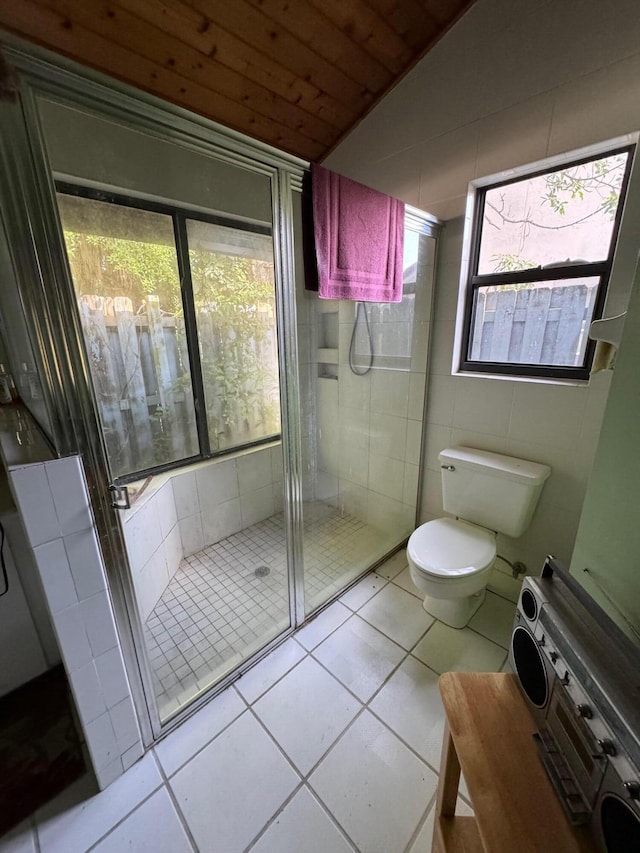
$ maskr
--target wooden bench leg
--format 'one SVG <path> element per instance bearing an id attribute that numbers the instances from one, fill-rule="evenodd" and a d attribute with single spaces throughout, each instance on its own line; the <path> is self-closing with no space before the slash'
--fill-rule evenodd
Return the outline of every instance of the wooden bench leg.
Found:
<path id="1" fill-rule="evenodd" d="M 450 731 L 448 723 L 445 723 L 438 789 L 435 810 L 433 843 L 432 848 L 433 853 L 442 853 L 444 847 L 440 827 L 440 817 L 453 817 L 455 813 L 460 777 L 460 766 L 457 754 Z"/>

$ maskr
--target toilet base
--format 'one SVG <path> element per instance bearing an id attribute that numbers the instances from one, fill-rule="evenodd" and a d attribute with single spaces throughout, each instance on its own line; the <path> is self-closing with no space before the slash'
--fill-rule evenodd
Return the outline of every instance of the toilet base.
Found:
<path id="1" fill-rule="evenodd" d="M 453 599 L 439 599 L 426 596 L 423 602 L 423 609 L 438 620 L 456 629 L 464 628 L 485 600 L 486 591 L 483 587 L 481 591 L 471 596 Z"/>

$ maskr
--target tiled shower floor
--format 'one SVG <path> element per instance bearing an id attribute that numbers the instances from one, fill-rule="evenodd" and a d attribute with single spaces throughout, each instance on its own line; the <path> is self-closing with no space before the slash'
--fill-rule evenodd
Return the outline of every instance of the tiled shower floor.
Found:
<path id="1" fill-rule="evenodd" d="M 146 622 L 145 630 L 160 712 L 163 719 L 218 678 L 280 633 L 289 625 L 288 586 L 283 513 L 279 513 L 220 541 L 185 559 Z M 351 515 L 340 515 L 336 508 L 320 502 L 309 502 L 304 504 L 304 530 L 305 593 L 308 611 L 320 604 L 368 566 L 381 552 L 382 541 L 378 531 Z M 255 570 L 265 566 L 271 571 L 266 576 L 256 576 Z"/>

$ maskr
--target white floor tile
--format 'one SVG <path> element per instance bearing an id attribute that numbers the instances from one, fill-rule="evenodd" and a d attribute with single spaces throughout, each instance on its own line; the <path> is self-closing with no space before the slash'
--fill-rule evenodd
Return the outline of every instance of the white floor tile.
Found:
<path id="1" fill-rule="evenodd" d="M 391 557 L 375 570 L 377 574 L 389 580 L 391 580 L 399 574 L 407 565 L 406 549 L 402 549 Z"/>
<path id="2" fill-rule="evenodd" d="M 41 853 L 83 853 L 133 810 L 141 801 L 162 784 L 162 779 L 152 754 L 148 754 L 105 790 L 96 794 L 94 781 L 84 777 L 36 813 L 36 819 Z"/>
<path id="3" fill-rule="evenodd" d="M 409 567 L 407 566 L 401 573 L 394 578 L 393 583 L 406 591 L 419 598 L 421 602 L 424 600 L 424 596 L 416 587 L 411 579 Z"/>
<path id="4" fill-rule="evenodd" d="M 406 654 L 405 650 L 390 640 L 355 614 L 314 650 L 313 655 L 337 678 L 364 702 L 368 701 L 380 687 L 384 681 Z"/>
<path id="5" fill-rule="evenodd" d="M 293 791 L 300 780 L 292 768 L 250 712 L 246 712 L 172 778 L 170 784 L 200 853 L 239 853 L 245 849 Z"/>
<path id="6" fill-rule="evenodd" d="M 339 598 L 341 602 L 352 610 L 357 610 L 367 601 L 384 587 L 388 581 L 374 572 L 369 574 Z"/>
<path id="7" fill-rule="evenodd" d="M 310 651 L 321 642 L 334 630 L 348 618 L 352 615 L 351 611 L 338 601 L 333 604 L 323 611 L 307 625 L 296 633 L 296 640 L 305 648 Z"/>
<path id="8" fill-rule="evenodd" d="M 432 846 L 435 812 L 435 802 L 429 812 L 429 814 L 413 844 L 409 849 L 408 853 L 432 853 Z M 456 805 L 456 814 L 471 816 L 473 812 L 469 807 L 462 799 L 458 798 Z"/>
<path id="9" fill-rule="evenodd" d="M 383 719 L 386 724 L 417 752 L 437 771 L 439 766 L 443 736 L 445 715 L 437 684 L 439 676 L 432 670 L 410 656 L 402 664 L 385 685 L 369 706 L 372 711 Z"/>
<path id="10" fill-rule="evenodd" d="M 172 775 L 230 723 L 246 710 L 246 705 L 232 687 L 224 691 L 183 723 L 156 746 L 155 751 L 163 769 L 167 776 Z"/>
<path id="11" fill-rule="evenodd" d="M 166 789 L 160 789 L 135 811 L 93 849 L 97 853 L 121 853 L 126 850 L 131 850 L 137 853 L 193 853 L 193 848 L 181 823 L 172 801 Z"/>
<path id="12" fill-rule="evenodd" d="M 241 677 L 235 684 L 236 688 L 249 704 L 253 702 L 269 689 L 279 678 L 285 674 L 305 656 L 305 652 L 295 640 L 289 639 Z"/>
<path id="13" fill-rule="evenodd" d="M 302 850 L 306 853 L 353 853 L 353 848 L 345 839 L 340 831 L 331 820 L 308 788 L 304 787 L 298 792 L 252 849 L 250 853 L 297 853 Z"/>
<path id="14" fill-rule="evenodd" d="M 330 810 L 361 853 L 403 853 L 425 809 L 436 789 L 437 777 L 384 726 L 366 710 L 341 739 L 311 776 L 309 783 Z"/>
<path id="15" fill-rule="evenodd" d="M 469 622 L 469 627 L 496 643 L 507 649 L 510 642 L 516 607 L 514 603 L 487 591 L 483 604 Z"/>
<path id="16" fill-rule="evenodd" d="M 283 678 L 252 707 L 267 728 L 299 770 L 304 774 L 308 773 L 360 710 L 360 703 L 315 661 L 307 657 Z"/>
<path id="17" fill-rule="evenodd" d="M 392 584 L 388 584 L 385 588 L 362 607 L 357 614 L 406 649 L 411 649 L 433 623 L 434 619 L 424 610 L 419 599 Z"/>
<path id="18" fill-rule="evenodd" d="M 31 821 L 24 821 L 0 839 L 0 853 L 36 853 L 36 845 L 35 836 Z"/>
<path id="19" fill-rule="evenodd" d="M 488 640 L 468 628 L 454 629 L 437 621 L 424 638 L 414 649 L 412 654 L 436 672 L 441 673 L 448 671 L 461 671 L 494 672 L 499 670 L 504 660 L 506 652 L 503 648 Z"/>

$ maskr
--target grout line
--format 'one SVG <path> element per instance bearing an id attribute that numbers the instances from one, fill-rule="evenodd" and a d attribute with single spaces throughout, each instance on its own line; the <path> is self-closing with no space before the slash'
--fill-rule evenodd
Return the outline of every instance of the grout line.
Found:
<path id="1" fill-rule="evenodd" d="M 413 646 L 412 650 L 408 651 L 394 641 L 391 641 L 405 652 L 404 656 L 390 672 L 368 700 L 364 701 L 359 697 L 320 661 L 311 652 L 310 654 L 314 661 L 319 665 L 363 706 L 362 711 L 368 711 L 390 732 L 404 744 L 421 762 L 438 775 L 440 770 L 435 768 L 425 759 L 408 743 L 381 717 L 370 707 L 370 703 L 376 698 L 406 661 L 410 657 L 427 668 L 439 677 L 439 673 L 412 654 L 413 649 L 423 640 L 426 635 L 437 622 L 435 619 Z M 321 762 L 331 752 L 338 742 L 361 714 L 360 712 L 322 757 L 308 774 L 310 776 Z M 366 623 L 371 627 L 378 631 L 371 623 Z"/>
<path id="2" fill-rule="evenodd" d="M 184 830 L 188 840 L 193 849 L 194 853 L 198 853 L 199 849 L 191 830 L 170 784 L 168 778 L 164 772 L 160 762 L 155 755 L 154 755 L 160 774 L 164 781 L 164 787 L 167 792 L 176 812 L 178 819 Z"/>
<path id="3" fill-rule="evenodd" d="M 213 736 L 203 745 L 178 767 L 169 774 L 168 779 L 172 778 L 215 740 L 232 726 L 249 708 L 248 704 L 241 695 L 239 697 L 245 706 L 242 711 Z M 235 685 L 231 684 L 208 704 L 198 709 L 193 716 L 183 722 L 186 723 L 191 720 L 201 711 L 206 707 L 210 707 L 217 698 L 225 693 L 226 690 L 235 689 Z M 164 776 L 164 769 L 162 768 L 161 761 L 156 752 L 157 743 L 149 750 L 154 753 L 154 757 L 161 769 L 161 772 Z M 169 733 L 166 737 L 171 737 L 179 728 Z"/>
<path id="4" fill-rule="evenodd" d="M 301 779 L 290 794 L 286 798 L 278 809 L 274 813 L 244 849 L 243 853 L 247 853 L 262 837 L 273 824 L 277 817 L 281 815 L 294 798 L 305 786 L 304 780 Z"/>
<path id="5" fill-rule="evenodd" d="M 404 853 L 411 853 L 412 848 L 426 823 L 428 820 L 432 810 L 435 809 L 437 796 L 437 789 L 436 789 L 420 819 L 417 826 L 406 847 Z"/>
<path id="6" fill-rule="evenodd" d="M 161 784 L 157 786 L 143 799 L 135 805 L 132 809 L 109 828 L 109 830 L 102 835 L 87 848 L 87 853 L 93 850 L 115 830 L 129 819 L 138 809 L 149 801 L 156 793 L 164 788 L 164 782 L 161 782 Z M 97 795 L 103 792 L 100 790 Z"/>

